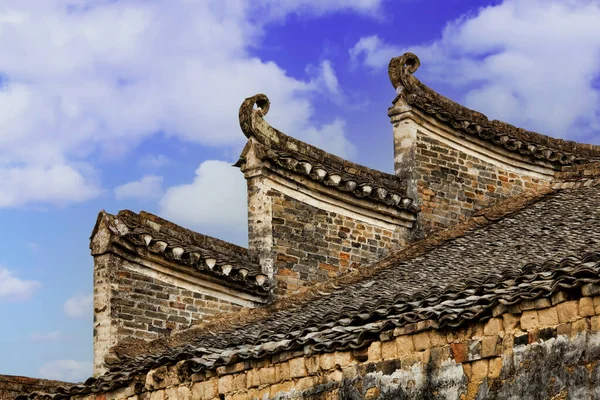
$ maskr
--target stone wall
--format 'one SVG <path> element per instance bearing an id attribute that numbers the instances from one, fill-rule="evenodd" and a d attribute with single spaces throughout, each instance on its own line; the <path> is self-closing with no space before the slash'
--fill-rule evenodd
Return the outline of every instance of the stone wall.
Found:
<path id="1" fill-rule="evenodd" d="M 161 367 L 140 378 L 145 384 L 125 388 L 107 395 L 105 399 L 203 399 L 241 400 L 246 399 L 354 399 L 569 399 L 596 398 L 600 388 L 600 299 L 600 287 L 590 285 L 577 292 L 560 292 L 549 298 L 526 301 L 508 307 L 500 305 L 494 309 L 494 317 L 483 322 L 468 325 L 455 329 L 433 329 L 433 321 L 424 321 L 379 334 L 379 339 L 360 349 L 330 353 L 307 355 L 302 351 L 281 353 L 265 359 L 244 361 L 204 373 L 187 376 L 179 374 L 176 366 Z"/>
<path id="2" fill-rule="evenodd" d="M 13 400 L 20 395 L 25 395 L 36 391 L 45 392 L 51 391 L 60 386 L 67 386 L 71 384 L 65 382 L 42 379 L 25 377 L 20 376 L 0 375 L 0 400 Z"/>

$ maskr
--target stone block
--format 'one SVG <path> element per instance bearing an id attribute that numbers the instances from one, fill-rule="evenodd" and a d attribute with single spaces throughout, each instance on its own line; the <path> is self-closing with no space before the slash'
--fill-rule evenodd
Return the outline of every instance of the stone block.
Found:
<path id="1" fill-rule="evenodd" d="M 322 370 L 329 370 L 334 369 L 336 364 L 335 357 L 334 353 L 325 353 L 320 355 L 319 360 L 319 364 Z"/>
<path id="2" fill-rule="evenodd" d="M 484 335 L 487 336 L 496 335 L 501 331 L 503 330 L 503 320 L 500 318 L 492 318 L 485 324 L 484 329 Z"/>
<path id="3" fill-rule="evenodd" d="M 246 388 L 247 382 L 247 374 L 243 373 L 239 373 L 235 375 L 233 375 L 233 390 L 236 391 L 244 390 Z"/>
<path id="4" fill-rule="evenodd" d="M 488 373 L 488 367 L 489 363 L 487 359 L 481 359 L 483 360 L 478 360 L 473 362 L 472 364 L 471 373 L 471 381 L 478 381 L 482 380 L 487 377 Z"/>
<path id="5" fill-rule="evenodd" d="M 226 394 L 232 391 L 233 391 L 233 375 L 225 375 L 221 377 L 220 377 L 218 381 L 218 392 L 221 394 Z"/>
<path id="6" fill-rule="evenodd" d="M 535 308 L 539 310 L 540 309 L 548 308 L 552 306 L 551 299 L 549 298 L 540 298 L 535 300 Z"/>
<path id="7" fill-rule="evenodd" d="M 307 376 L 307 372 L 304 358 L 297 358 L 289 360 L 289 376 L 292 378 L 298 378 Z M 279 379 L 280 382 L 283 379 Z"/>
<path id="8" fill-rule="evenodd" d="M 486 336 L 482 339 L 481 352 L 481 357 L 486 358 L 493 357 L 499 354 L 498 344 L 501 343 L 500 339 L 498 335 L 492 336 Z"/>
<path id="9" fill-rule="evenodd" d="M 381 342 L 372 342 L 368 349 L 368 361 L 371 362 L 375 362 L 381 360 L 382 355 L 381 352 Z"/>
<path id="10" fill-rule="evenodd" d="M 600 315 L 600 296 L 597 296 L 593 298 L 594 309 L 595 315 Z"/>
<path id="11" fill-rule="evenodd" d="M 590 319 L 590 327 L 591 331 L 595 332 L 599 332 L 600 330 L 600 316 L 595 316 Z"/>
<path id="12" fill-rule="evenodd" d="M 397 358 L 396 341 L 394 340 L 388 340 L 390 341 L 382 342 L 381 345 L 381 351 L 382 357 L 384 360 L 388 360 Z"/>
<path id="13" fill-rule="evenodd" d="M 291 376 L 290 371 L 290 363 L 288 362 L 282 362 L 280 363 L 275 365 L 276 380 L 279 382 L 289 380 Z"/>
<path id="14" fill-rule="evenodd" d="M 552 307 L 539 310 L 538 311 L 539 325 L 543 327 L 549 326 L 558 325 L 559 321 L 556 307 Z"/>
<path id="15" fill-rule="evenodd" d="M 448 342 L 447 341 L 446 335 L 441 333 L 438 329 L 434 329 L 430 331 L 429 332 L 430 342 L 432 347 L 435 347 L 446 346 Z"/>
<path id="16" fill-rule="evenodd" d="M 497 357 L 489 360 L 488 369 L 489 367 L 488 376 L 489 378 L 494 379 L 499 378 L 501 373 L 502 367 L 502 359 L 501 357 Z"/>
<path id="17" fill-rule="evenodd" d="M 594 308 L 594 302 L 593 298 L 589 297 L 584 297 L 579 300 L 579 307 L 578 311 L 580 316 L 585 317 L 590 317 L 595 315 Z"/>
<path id="18" fill-rule="evenodd" d="M 258 369 L 252 369 L 247 372 L 247 383 L 246 387 L 249 389 L 250 388 L 259 387 L 260 385 L 260 380 L 259 376 Z"/>
<path id="19" fill-rule="evenodd" d="M 522 315 L 521 314 L 520 323 L 521 329 L 525 330 L 534 329 L 538 327 L 539 325 L 538 312 L 534 310 L 529 310 L 531 311 L 524 311 Z"/>
<path id="20" fill-rule="evenodd" d="M 557 326 L 557 335 L 563 335 L 570 336 L 571 334 L 571 323 L 565 323 Z"/>
<path id="21" fill-rule="evenodd" d="M 180 386 L 177 388 L 177 392 L 178 400 L 191 400 L 191 392 L 189 387 L 185 386 Z"/>
<path id="22" fill-rule="evenodd" d="M 566 301 L 561 303 L 557 305 L 557 309 L 558 317 L 560 323 L 564 323 L 573 321 L 577 319 L 578 313 L 578 300 L 573 300 L 571 301 Z"/>
<path id="23" fill-rule="evenodd" d="M 588 319 L 584 318 L 575 321 L 571 323 L 571 336 L 574 336 L 582 332 L 591 330 L 590 329 L 590 322 Z"/>
<path id="24" fill-rule="evenodd" d="M 510 314 L 512 313 L 502 314 L 503 321 L 504 331 L 509 332 L 511 332 L 518 328 L 520 321 L 520 315 Z"/>
<path id="25" fill-rule="evenodd" d="M 552 305 L 554 306 L 568 300 L 568 294 L 567 296 L 566 292 L 559 292 L 554 294 L 553 294 L 551 298 Z"/>
<path id="26" fill-rule="evenodd" d="M 218 379 L 212 379 L 208 381 L 195 383 L 192 387 L 192 395 L 193 399 L 210 399 L 214 398 L 218 396 Z"/>
<path id="27" fill-rule="evenodd" d="M 335 359 L 335 364 L 342 368 L 347 366 L 354 362 L 352 354 L 350 351 L 344 351 L 342 352 L 336 352 L 334 353 Z"/>
<path id="28" fill-rule="evenodd" d="M 415 351 L 413 340 L 412 336 L 404 335 L 405 336 L 400 336 L 396 338 L 396 345 L 397 355 L 400 357 L 410 354 Z"/>
<path id="29" fill-rule="evenodd" d="M 263 367 L 265 368 L 260 368 L 258 371 L 259 380 L 261 385 L 266 384 L 272 384 L 276 383 L 276 379 L 275 368 L 273 367 Z"/>
<path id="30" fill-rule="evenodd" d="M 596 296 L 600 295 L 600 285 L 591 283 L 593 284 L 589 284 L 582 286 L 581 290 L 584 297 L 585 296 Z"/>
<path id="31" fill-rule="evenodd" d="M 317 355 L 316 355 L 309 357 L 305 358 L 305 364 L 309 375 L 313 375 L 318 374 L 320 370 L 319 365 L 319 359 Z"/>
<path id="32" fill-rule="evenodd" d="M 421 332 L 416 334 L 412 336 L 413 342 L 414 347 L 416 351 L 422 351 L 429 348 L 430 347 L 430 343 L 429 332 L 425 331 L 426 332 Z"/>
<path id="33" fill-rule="evenodd" d="M 165 390 L 157 390 L 150 393 L 149 400 L 165 400 L 166 395 Z"/>
<path id="34" fill-rule="evenodd" d="M 456 363 L 464 363 L 468 361 L 468 347 L 467 342 L 463 342 L 459 343 L 451 343 L 450 346 L 452 353 L 453 356 Z"/>

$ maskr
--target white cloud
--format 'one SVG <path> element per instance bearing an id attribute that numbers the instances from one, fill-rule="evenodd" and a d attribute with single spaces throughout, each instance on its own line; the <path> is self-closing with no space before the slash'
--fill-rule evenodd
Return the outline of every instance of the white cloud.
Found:
<path id="1" fill-rule="evenodd" d="M 51 331 L 53 332 L 34 332 L 30 334 L 30 340 L 31 340 L 35 342 L 42 342 L 55 341 L 59 340 L 62 336 L 61 332 L 55 331 Z"/>
<path id="2" fill-rule="evenodd" d="M 376 36 L 362 38 L 349 52 L 355 61 L 362 59 L 365 64 L 374 68 L 385 68 L 390 58 L 407 50 L 415 52 L 421 58 L 422 66 L 418 74 L 426 82 L 444 82 L 466 90 L 464 102 L 467 106 L 487 113 L 489 117 L 503 120 L 544 133 L 576 140 L 589 140 L 592 133 L 600 131 L 600 89 L 597 80 L 600 75 L 600 36 L 597 31 L 600 24 L 600 2 L 580 0 L 561 1 L 555 0 L 537 0 L 525 1 L 507 0 L 501 4 L 480 9 L 476 14 L 463 17 L 447 25 L 438 42 L 405 48 L 384 42 Z"/>
<path id="3" fill-rule="evenodd" d="M 115 198 L 118 200 L 127 199 L 152 200 L 161 197 L 163 192 L 161 187 L 163 179 L 162 177 L 154 175 L 146 175 L 139 180 L 130 182 L 119 186 L 114 189 Z"/>
<path id="4" fill-rule="evenodd" d="M 44 364 L 39 370 L 39 374 L 41 378 L 75 383 L 79 382 L 83 382 L 93 374 L 93 366 L 91 362 L 86 362 L 71 360 L 57 360 Z"/>
<path id="5" fill-rule="evenodd" d="M 301 138 L 316 129 L 309 122 L 314 112 L 310 97 L 317 92 L 314 81 L 292 78 L 274 62 L 265 62 L 251 55 L 250 51 L 259 46 L 267 24 L 280 21 L 291 13 L 314 16 L 342 10 L 373 15 L 379 10 L 379 0 L 308 0 L 255 2 L 234 0 L 189 1 L 185 0 L 158 0 L 150 2 L 138 0 L 104 1 L 25 0 L 5 3 L 0 10 L 0 74 L 4 79 L 0 88 L 0 208 L 29 203 L 64 203 L 84 201 L 99 194 L 98 184 L 93 178 L 93 169 L 85 163 L 93 155 L 118 158 L 145 138 L 160 131 L 200 144 L 226 146 L 238 145 L 244 140 L 238 127 L 237 110 L 244 98 L 262 92 L 267 93 L 274 104 L 269 119 L 281 122 L 280 127 Z M 331 66 L 324 65 L 323 83 L 333 88 L 336 80 Z M 337 142 L 347 141 L 341 132 Z"/>
<path id="6" fill-rule="evenodd" d="M 160 213 L 163 217 L 191 228 L 196 228 L 202 232 L 212 231 L 245 234 L 247 227 L 247 205 L 246 182 L 240 170 L 223 161 L 209 160 L 202 163 L 196 171 L 196 176 L 191 184 L 180 185 L 168 188 L 160 202 Z"/>
<path id="7" fill-rule="evenodd" d="M 41 286 L 40 282 L 32 280 L 23 280 L 18 278 L 8 269 L 0 267 L 0 301 L 4 300 L 7 301 L 23 301 L 29 299 L 37 289 Z"/>
<path id="8" fill-rule="evenodd" d="M 63 305 L 63 309 L 66 315 L 71 318 L 83 318 L 92 315 L 93 307 L 93 294 L 85 295 L 77 294 L 66 301 Z"/>

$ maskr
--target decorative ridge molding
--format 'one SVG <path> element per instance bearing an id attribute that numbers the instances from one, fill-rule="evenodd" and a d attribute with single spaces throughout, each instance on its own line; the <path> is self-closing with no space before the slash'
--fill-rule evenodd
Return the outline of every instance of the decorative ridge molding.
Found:
<path id="1" fill-rule="evenodd" d="M 465 133 L 470 136 L 474 136 L 516 153 L 530 157 L 534 160 L 544 160 L 556 165 L 569 165 L 583 163 L 593 160 L 600 160 L 600 146 L 585 144 L 554 138 L 521 128 L 496 120 L 490 120 L 483 114 L 463 106 L 439 94 L 421 82 L 413 75 L 418 69 L 420 65 L 420 59 L 413 53 L 406 53 L 401 56 L 393 58 L 389 63 L 388 72 L 389 78 L 392 84 L 399 92 L 393 104 L 402 99 L 410 106 L 417 108 L 455 129 Z M 394 107 L 390 107 L 388 116 L 393 116 L 400 111 Z"/>
<path id="2" fill-rule="evenodd" d="M 264 147 L 257 156 L 261 159 L 268 159 L 281 168 L 303 175 L 314 181 L 353 195 L 358 198 L 368 199 L 417 214 L 420 210 L 414 200 L 406 195 L 407 185 L 396 176 L 372 169 L 343 159 L 289 136 L 270 126 L 263 118 L 267 113 L 270 107 L 269 99 L 263 94 L 258 94 L 244 100 L 239 111 L 240 126 L 245 135 L 249 138 L 253 138 Z M 239 167 L 245 163 L 245 156 L 248 149 L 244 149 L 240 159 L 235 165 Z"/>
<path id="3" fill-rule="evenodd" d="M 271 282 L 266 275 L 262 273 L 260 265 L 250 258 L 249 254 L 243 254 L 244 249 L 226 242 L 187 230 L 161 218 L 145 212 L 137 214 L 127 210 L 122 210 L 116 215 L 109 214 L 104 211 L 100 212 L 92 234 L 90 247 L 93 255 L 98 255 L 108 251 L 107 247 L 100 249 L 94 245 L 94 239 L 103 223 L 107 226 L 113 236 L 123 240 L 137 248 L 141 248 L 168 261 L 209 274 L 227 286 L 232 285 L 243 288 L 253 293 L 265 296 L 269 294 Z M 113 238 L 112 243 L 118 244 L 117 240 Z"/>

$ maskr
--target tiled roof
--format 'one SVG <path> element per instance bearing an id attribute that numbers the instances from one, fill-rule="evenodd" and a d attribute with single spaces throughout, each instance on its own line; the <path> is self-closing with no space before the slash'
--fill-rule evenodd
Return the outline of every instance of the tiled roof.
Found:
<path id="1" fill-rule="evenodd" d="M 568 165 L 600 159 L 600 146 L 579 143 L 554 138 L 513 126 L 504 122 L 496 120 L 491 121 L 483 114 L 465 107 L 437 93 L 418 80 L 414 75 L 420 65 L 420 60 L 415 54 L 406 53 L 402 56 L 393 58 L 390 62 L 388 71 L 390 80 L 395 88 L 402 90 L 397 98 L 402 98 L 410 105 L 432 116 L 443 123 L 468 135 L 491 142 L 509 151 L 519 153 L 526 156 L 558 165 Z M 398 111 L 392 107 L 389 114 L 392 115 Z"/>
<path id="2" fill-rule="evenodd" d="M 102 211 L 99 215 L 92 237 L 98 228 L 100 221 L 105 220 L 114 235 L 130 244 L 138 252 L 142 249 L 176 263 L 189 267 L 209 278 L 230 286 L 239 288 L 254 294 L 268 295 L 270 287 L 270 281 L 266 275 L 261 272 L 261 268 L 257 261 L 251 257 L 247 249 L 204 235 L 186 229 L 147 212 L 135 213 L 128 210 L 122 210 L 115 216 Z"/>
<path id="3" fill-rule="evenodd" d="M 241 129 L 247 137 L 256 139 L 264 148 L 259 157 L 273 161 L 277 166 L 333 188 L 353 195 L 358 198 L 368 199 L 417 214 L 420 210 L 413 199 L 407 196 L 406 191 L 407 185 L 396 176 L 372 169 L 343 159 L 287 135 L 270 126 L 263 118 L 267 113 L 270 107 L 269 99 L 263 94 L 259 94 L 246 99 L 241 106 L 239 113 Z M 236 165 L 243 166 L 246 149 Z"/>
<path id="4" fill-rule="evenodd" d="M 559 291 L 572 291 L 600 283 L 600 186 L 552 192 L 537 199 L 527 199 L 521 203 L 527 207 L 515 211 L 497 209 L 475 216 L 482 221 L 468 226 L 482 225 L 462 233 L 458 230 L 439 233 L 431 246 L 414 252 L 409 248 L 381 262 L 376 273 L 368 279 L 337 287 L 329 285 L 329 290 L 306 302 L 296 301 L 295 305 L 277 310 L 251 323 L 223 324 L 218 332 L 202 330 L 186 344 L 170 347 L 158 353 L 124 360 L 103 377 L 89 380 L 86 384 L 58 390 L 56 395 L 106 391 L 125 385 L 135 376 L 162 365 L 180 363 L 182 373 L 201 371 L 249 358 L 257 358 L 287 350 L 322 352 L 362 347 L 379 338 L 381 332 L 396 328 L 411 330 L 420 322 L 428 322 L 428 326 L 436 328 L 453 327 L 475 320 L 481 322 L 490 318 L 495 307 L 538 298 L 546 298 Z"/>

